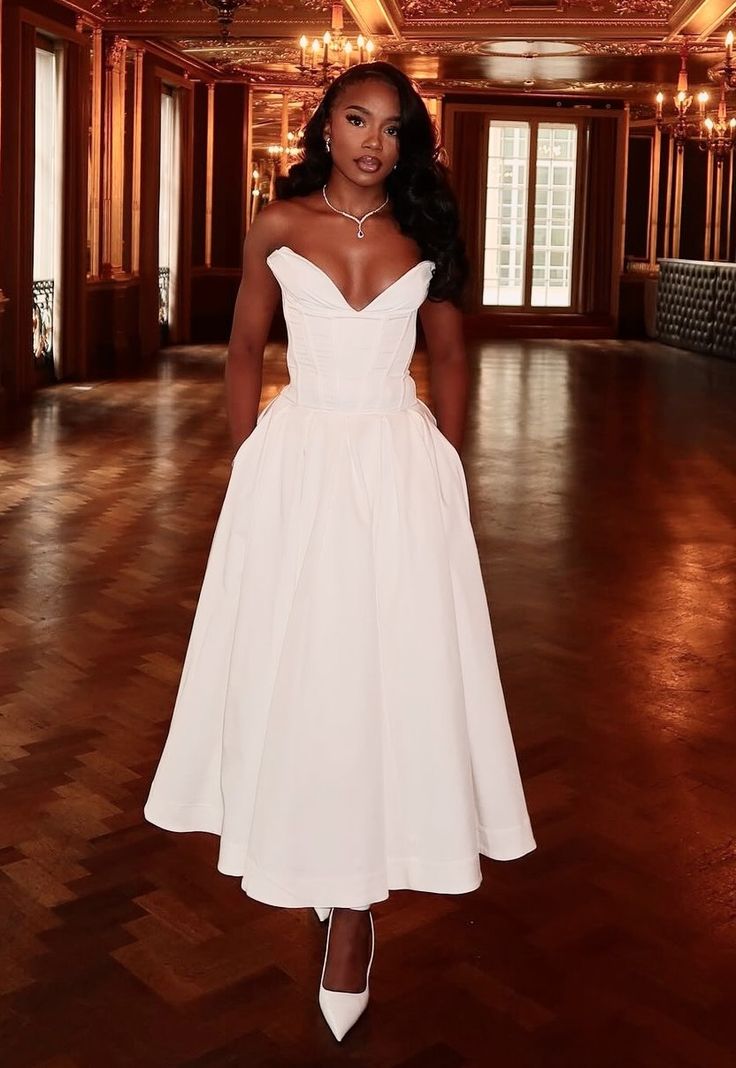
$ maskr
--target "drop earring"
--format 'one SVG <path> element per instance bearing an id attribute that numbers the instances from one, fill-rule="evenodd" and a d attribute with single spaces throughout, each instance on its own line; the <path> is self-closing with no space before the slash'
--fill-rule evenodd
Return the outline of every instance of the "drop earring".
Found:
<path id="1" fill-rule="evenodd" d="M 324 139 L 325 147 L 327 152 L 330 153 L 331 149 L 330 148 L 330 144 L 331 140 L 330 136 L 328 136 Z"/>

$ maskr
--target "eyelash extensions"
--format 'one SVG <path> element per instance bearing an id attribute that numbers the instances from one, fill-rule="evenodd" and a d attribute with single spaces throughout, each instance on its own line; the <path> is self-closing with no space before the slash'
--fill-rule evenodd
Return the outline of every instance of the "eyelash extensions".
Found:
<path id="1" fill-rule="evenodd" d="M 349 122 L 354 119 L 357 119 L 361 121 L 364 121 L 362 116 L 355 114 L 347 114 L 346 118 Z M 399 132 L 399 128 L 396 126 L 392 126 L 388 128 L 394 131 L 397 136 Z"/>

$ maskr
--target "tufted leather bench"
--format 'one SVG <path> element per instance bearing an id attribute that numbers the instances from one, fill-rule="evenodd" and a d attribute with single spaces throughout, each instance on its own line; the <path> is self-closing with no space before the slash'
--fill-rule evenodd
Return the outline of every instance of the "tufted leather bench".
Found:
<path id="1" fill-rule="evenodd" d="M 660 262 L 660 272 L 657 301 L 657 333 L 660 340 L 667 344 L 695 351 L 727 357 L 736 358 L 736 264 L 663 258 Z"/>

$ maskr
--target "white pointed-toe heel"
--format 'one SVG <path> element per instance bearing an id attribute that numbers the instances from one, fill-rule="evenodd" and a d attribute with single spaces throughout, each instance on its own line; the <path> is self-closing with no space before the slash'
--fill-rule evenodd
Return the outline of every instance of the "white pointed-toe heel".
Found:
<path id="1" fill-rule="evenodd" d="M 324 908 L 314 907 L 314 910 L 319 918 L 320 922 L 324 922 L 329 917 L 330 913 L 330 908 Z"/>
<path id="2" fill-rule="evenodd" d="M 327 990 L 323 984 L 329 947 L 330 934 L 334 909 L 330 909 L 328 929 L 318 998 L 320 1007 L 324 1017 L 335 1037 L 340 1041 L 362 1014 L 369 1001 L 369 978 L 375 947 L 375 933 L 372 913 L 369 912 L 371 925 L 371 952 L 366 975 L 366 984 L 364 990 L 359 992 L 350 992 Z"/>

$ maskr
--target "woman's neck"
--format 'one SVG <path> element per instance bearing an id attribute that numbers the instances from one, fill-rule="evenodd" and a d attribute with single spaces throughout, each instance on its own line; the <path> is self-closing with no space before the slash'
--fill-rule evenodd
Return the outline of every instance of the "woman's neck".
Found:
<path id="1" fill-rule="evenodd" d="M 346 179 L 341 175 L 333 170 L 326 184 L 326 194 L 333 207 L 360 218 L 367 213 L 381 206 L 386 199 L 386 190 L 383 182 L 367 187 L 360 187 Z"/>

